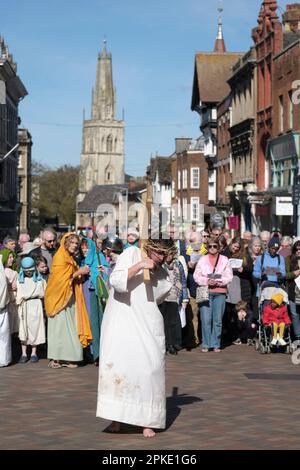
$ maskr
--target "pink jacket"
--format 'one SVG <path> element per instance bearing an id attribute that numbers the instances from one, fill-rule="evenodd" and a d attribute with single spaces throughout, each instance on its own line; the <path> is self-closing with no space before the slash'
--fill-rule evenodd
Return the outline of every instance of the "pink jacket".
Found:
<path id="1" fill-rule="evenodd" d="M 206 255 L 201 257 L 197 264 L 194 274 L 194 279 L 197 284 L 201 286 L 208 285 L 208 279 L 207 275 L 213 273 L 213 266 L 210 262 L 209 255 Z M 225 287 L 231 282 L 233 278 L 233 274 L 231 266 L 227 257 L 220 255 L 218 261 L 218 263 L 215 270 L 215 274 L 221 274 L 221 278 L 218 283 L 219 287 Z"/>

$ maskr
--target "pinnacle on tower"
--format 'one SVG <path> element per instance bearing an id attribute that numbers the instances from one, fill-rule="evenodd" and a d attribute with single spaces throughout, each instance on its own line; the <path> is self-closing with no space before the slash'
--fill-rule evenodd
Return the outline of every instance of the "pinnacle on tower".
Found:
<path id="1" fill-rule="evenodd" d="M 220 1 L 218 9 L 219 14 L 218 25 L 218 32 L 217 37 L 215 43 L 214 52 L 223 53 L 227 52 L 226 51 L 225 40 L 224 42 L 223 31 L 222 18 L 223 6 L 221 1 Z"/>

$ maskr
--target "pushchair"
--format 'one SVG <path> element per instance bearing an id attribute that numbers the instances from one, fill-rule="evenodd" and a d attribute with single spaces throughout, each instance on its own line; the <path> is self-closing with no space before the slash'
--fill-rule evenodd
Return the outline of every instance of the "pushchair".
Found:
<path id="1" fill-rule="evenodd" d="M 281 285 L 281 287 L 267 281 L 266 281 L 261 284 L 260 289 L 260 294 L 258 300 L 258 307 L 259 315 L 257 336 L 255 340 L 255 349 L 260 351 L 261 354 L 268 354 L 275 351 L 281 350 L 288 354 L 292 354 L 295 349 L 291 339 L 290 329 L 290 325 L 286 325 L 283 338 L 286 343 L 286 346 L 273 345 L 271 343 L 271 336 L 272 330 L 269 325 L 263 325 L 262 320 L 263 311 L 265 306 L 271 299 L 274 294 L 279 293 L 284 297 L 284 303 L 288 305 L 289 302 L 287 293 Z"/>

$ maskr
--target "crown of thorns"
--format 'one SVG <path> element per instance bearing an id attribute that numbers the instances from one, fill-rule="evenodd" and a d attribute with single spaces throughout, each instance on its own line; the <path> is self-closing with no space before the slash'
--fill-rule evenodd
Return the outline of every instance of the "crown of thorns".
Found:
<path id="1" fill-rule="evenodd" d="M 149 239 L 144 243 L 143 247 L 148 255 L 150 251 L 158 254 L 162 254 L 165 256 L 176 255 L 177 253 L 177 249 L 173 241 L 171 240 L 166 240 L 162 239 L 156 240 Z"/>

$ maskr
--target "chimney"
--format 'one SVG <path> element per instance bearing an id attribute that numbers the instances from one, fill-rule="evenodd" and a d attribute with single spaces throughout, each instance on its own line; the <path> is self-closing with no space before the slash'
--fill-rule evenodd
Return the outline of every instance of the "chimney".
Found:
<path id="1" fill-rule="evenodd" d="M 294 33 L 298 31 L 300 31 L 300 3 L 296 3 L 292 4 L 288 4 L 286 7 L 286 11 L 283 15 L 283 20 L 284 32 L 288 33 L 290 32 Z"/>

